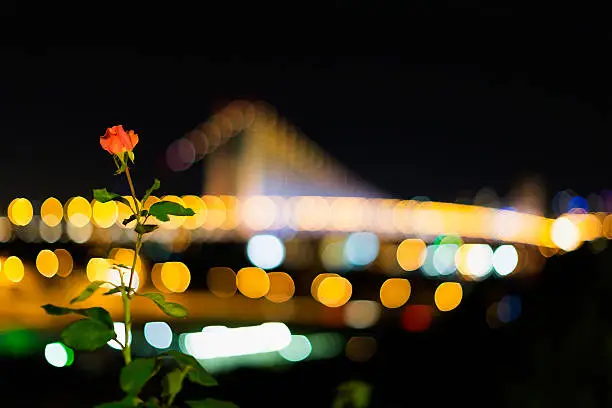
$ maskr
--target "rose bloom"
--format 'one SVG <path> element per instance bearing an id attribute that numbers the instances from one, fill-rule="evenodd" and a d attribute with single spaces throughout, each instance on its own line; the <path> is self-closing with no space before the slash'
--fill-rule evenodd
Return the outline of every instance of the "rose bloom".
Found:
<path id="1" fill-rule="evenodd" d="M 132 151 L 138 142 L 138 135 L 133 130 L 125 131 L 121 125 L 117 125 L 107 129 L 104 135 L 100 137 L 100 143 L 103 149 L 114 155 L 120 155 L 125 152 Z"/>

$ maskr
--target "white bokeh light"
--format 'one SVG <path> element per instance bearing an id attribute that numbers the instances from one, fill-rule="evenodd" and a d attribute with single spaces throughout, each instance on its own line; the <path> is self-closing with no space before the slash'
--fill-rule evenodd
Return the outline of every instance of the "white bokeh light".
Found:
<path id="1" fill-rule="evenodd" d="M 360 232 L 356 233 L 350 234 L 345 243 L 344 248 L 345 256 L 350 263 L 355 266 L 365 266 L 373 262 L 378 255 L 379 249 L 379 240 L 377 235 L 370 232 Z"/>
<path id="2" fill-rule="evenodd" d="M 164 349 L 169 348 L 172 343 L 173 337 L 173 333 L 171 327 L 165 322 L 147 322 L 144 327 L 144 332 L 145 340 L 152 346 L 158 349 Z"/>
<path id="3" fill-rule="evenodd" d="M 255 235 L 248 240 L 247 247 L 247 255 L 251 263 L 256 266 L 263 269 L 271 269 L 280 265 L 283 261 L 285 257 L 285 247 L 282 241 L 278 237 L 271 235 Z"/>
<path id="4" fill-rule="evenodd" d="M 580 244 L 580 231 L 576 225 L 567 217 L 560 217 L 554 221 L 551 230 L 551 238 L 554 244 L 564 251 L 571 251 L 577 248 Z"/>
<path id="5" fill-rule="evenodd" d="M 519 257 L 516 248 L 512 245 L 500 245 L 495 251 L 493 255 L 493 266 L 497 274 L 501 276 L 506 276 L 510 274 L 514 271 L 518 264 Z"/>

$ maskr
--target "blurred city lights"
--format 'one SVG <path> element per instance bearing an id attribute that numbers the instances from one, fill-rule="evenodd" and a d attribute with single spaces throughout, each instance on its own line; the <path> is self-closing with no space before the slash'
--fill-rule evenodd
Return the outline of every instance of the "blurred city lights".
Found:
<path id="1" fill-rule="evenodd" d="M 519 259 L 518 253 L 516 249 L 513 245 L 501 245 L 494 251 L 493 258 L 493 266 L 496 272 L 501 276 L 506 276 L 512 273 L 518 265 Z"/>
<path id="2" fill-rule="evenodd" d="M 301 361 L 306 359 L 311 354 L 312 350 L 312 346 L 309 340 L 306 336 L 300 335 L 292 335 L 290 343 L 284 348 L 278 351 L 281 357 L 288 361 L 295 362 Z"/>
<path id="3" fill-rule="evenodd" d="M 436 289 L 434 298 L 436 306 L 439 310 L 444 312 L 449 311 L 455 309 L 459 305 L 461 301 L 463 296 L 463 292 L 461 284 L 456 282 L 443 282 Z"/>
<path id="4" fill-rule="evenodd" d="M 70 348 L 59 342 L 54 342 L 46 345 L 44 351 L 45 358 L 50 365 L 60 368 L 61 367 L 70 366 L 74 359 L 74 352 Z"/>
<path id="5" fill-rule="evenodd" d="M 409 299 L 411 292 L 411 287 L 410 283 L 407 279 L 399 278 L 390 278 L 383 283 L 380 290 L 380 300 L 383 305 L 388 308 L 398 308 L 404 305 Z"/>
<path id="6" fill-rule="evenodd" d="M 285 257 L 285 248 L 283 242 L 278 237 L 271 235 L 255 235 L 248 240 L 247 247 L 247 255 L 250 261 L 254 265 L 263 269 L 271 269 L 275 268 L 281 264 Z"/>
<path id="7" fill-rule="evenodd" d="M 266 295 L 270 289 L 270 280 L 267 273 L 262 269 L 254 267 L 246 267 L 238 270 L 236 281 L 238 290 L 245 296 L 251 298 L 260 298 Z"/>
<path id="8" fill-rule="evenodd" d="M 189 333 L 184 336 L 184 348 L 186 352 L 192 355 L 197 359 L 209 359 L 279 351 L 291 344 L 292 338 L 289 328 L 283 323 L 269 322 L 256 326 L 233 328 L 220 327 L 214 330 L 204 330 L 198 333 Z"/>
<path id="9" fill-rule="evenodd" d="M 173 333 L 171 327 L 165 322 L 147 322 L 144 327 L 144 332 L 145 340 L 153 347 L 160 349 L 164 349 L 169 348 L 172 343 L 173 337 Z"/>
<path id="10" fill-rule="evenodd" d="M 344 248 L 347 260 L 354 266 L 360 267 L 365 266 L 373 262 L 378 255 L 379 249 L 379 240 L 377 235 L 370 232 L 351 233 L 346 241 Z"/>

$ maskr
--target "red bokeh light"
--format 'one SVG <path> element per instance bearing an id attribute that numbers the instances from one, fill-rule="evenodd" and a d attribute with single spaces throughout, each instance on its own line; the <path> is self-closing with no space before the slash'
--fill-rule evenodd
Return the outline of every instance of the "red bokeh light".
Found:
<path id="1" fill-rule="evenodd" d="M 431 306 L 427 305 L 409 305 L 404 310 L 402 317 L 402 327 L 406 330 L 412 332 L 421 332 L 426 330 L 430 327 L 432 320 L 433 310 Z"/>

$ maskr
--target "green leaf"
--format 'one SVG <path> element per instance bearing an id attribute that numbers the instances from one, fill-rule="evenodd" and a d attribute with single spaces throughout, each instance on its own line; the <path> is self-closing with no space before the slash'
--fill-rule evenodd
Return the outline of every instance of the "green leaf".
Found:
<path id="1" fill-rule="evenodd" d="M 134 407 L 138 406 L 143 401 L 138 398 L 129 395 L 121 401 L 110 402 L 95 406 L 95 408 L 123 408 Z"/>
<path id="2" fill-rule="evenodd" d="M 146 201 L 151 195 L 152 193 L 160 188 L 160 182 L 158 179 L 154 179 L 154 181 L 151 187 L 148 188 L 145 192 L 145 194 L 142 200 L 143 206 Z"/>
<path id="3" fill-rule="evenodd" d="M 127 218 L 122 221 L 122 224 L 125 226 L 131 222 L 135 220 L 136 220 L 136 216 L 133 214 Z"/>
<path id="4" fill-rule="evenodd" d="M 179 393 L 182 388 L 182 384 L 184 377 L 181 369 L 175 369 L 167 374 L 164 378 L 162 382 L 163 390 L 163 396 L 173 396 Z"/>
<path id="5" fill-rule="evenodd" d="M 238 406 L 231 402 L 219 400 L 211 398 L 207 398 L 207 399 L 199 401 L 186 401 L 187 405 L 192 408 L 238 408 Z"/>
<path id="6" fill-rule="evenodd" d="M 191 216 L 195 214 L 195 213 L 192 209 L 184 207 L 180 204 L 168 201 L 161 201 L 153 204 L 149 209 L 149 214 L 153 216 L 159 220 L 164 222 L 169 220 L 169 215 L 178 216 Z"/>
<path id="7" fill-rule="evenodd" d="M 120 287 L 115 287 L 117 288 L 113 288 L 103 294 L 103 296 L 111 295 L 114 294 L 122 292 Z"/>
<path id="8" fill-rule="evenodd" d="M 132 395 L 137 395 L 151 377 L 155 374 L 157 366 L 155 358 L 139 358 L 141 359 L 136 359 L 126 366 L 122 368 L 120 376 L 120 385 L 123 391 Z"/>
<path id="9" fill-rule="evenodd" d="M 135 156 L 133 152 L 134 151 L 127 151 L 126 153 L 131 162 L 134 163 Z"/>
<path id="10" fill-rule="evenodd" d="M 111 201 L 117 201 L 122 203 L 126 205 L 131 208 L 130 204 L 127 199 L 118 194 L 111 192 L 107 191 L 107 188 L 101 189 L 94 189 L 93 191 L 94 199 L 99 202 L 104 203 Z"/>
<path id="11" fill-rule="evenodd" d="M 135 227 L 135 231 L 140 234 L 146 234 L 154 231 L 159 227 L 156 225 L 140 224 Z"/>
<path id="12" fill-rule="evenodd" d="M 177 303 L 171 302 L 167 302 L 164 297 L 161 293 L 157 293 L 149 292 L 140 295 L 148 298 L 154 302 L 166 315 L 177 318 L 183 318 L 187 316 L 188 310 L 182 305 Z"/>
<path id="13" fill-rule="evenodd" d="M 90 319 L 83 319 L 75 322 L 66 327 L 61 334 L 62 341 L 68 346 L 74 349 L 84 351 L 93 351 L 107 344 L 107 342 L 116 337 L 114 329 L 110 329 L 106 326 L 98 321 Z"/>
<path id="14" fill-rule="evenodd" d="M 217 386 L 218 384 L 215 378 L 203 368 L 194 357 L 175 351 L 169 351 L 165 354 L 176 360 L 179 365 L 183 367 L 192 367 L 187 373 L 187 376 L 190 381 L 203 386 Z"/>
<path id="15" fill-rule="evenodd" d="M 64 315 L 72 313 L 78 314 L 87 317 L 100 323 L 104 325 L 109 329 L 114 330 L 113 321 L 108 311 L 101 307 L 96 307 L 79 309 L 75 309 L 55 306 L 55 305 L 48 304 L 41 307 L 48 313 L 48 314 L 58 316 Z"/>
<path id="16" fill-rule="evenodd" d="M 93 295 L 102 285 L 106 283 L 105 281 L 94 281 L 83 290 L 77 297 L 73 298 L 70 302 L 70 304 L 73 304 L 77 302 L 83 301 L 87 299 Z"/>

